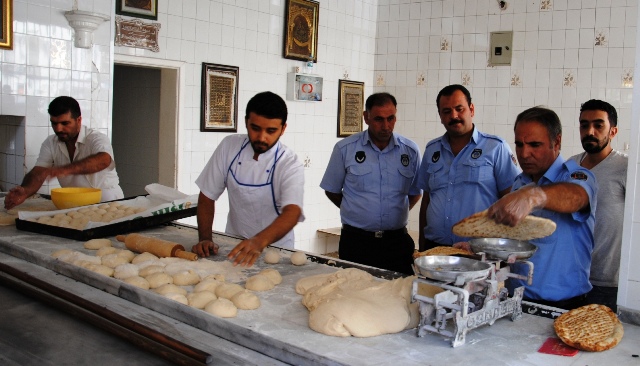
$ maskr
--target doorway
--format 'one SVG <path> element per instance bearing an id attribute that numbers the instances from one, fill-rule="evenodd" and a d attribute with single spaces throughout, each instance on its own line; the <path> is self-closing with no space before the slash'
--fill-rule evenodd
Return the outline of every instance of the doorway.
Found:
<path id="1" fill-rule="evenodd" d="M 178 79 L 179 69 L 152 66 L 115 63 L 113 73 L 112 142 L 116 164 L 121 186 L 126 198 L 146 194 L 145 186 L 151 183 L 158 183 L 177 189 L 178 136 Z"/>

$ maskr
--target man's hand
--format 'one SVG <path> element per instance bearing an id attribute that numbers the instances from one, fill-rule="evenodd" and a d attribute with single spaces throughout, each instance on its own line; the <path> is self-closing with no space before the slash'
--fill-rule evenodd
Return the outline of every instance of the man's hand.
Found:
<path id="1" fill-rule="evenodd" d="M 5 196 L 4 203 L 4 209 L 8 210 L 24 202 L 28 196 L 27 192 L 25 191 L 24 187 L 20 186 L 16 186 L 8 192 L 9 193 Z"/>
<path id="2" fill-rule="evenodd" d="M 196 253 L 201 257 L 207 257 L 211 255 L 216 255 L 220 247 L 211 240 L 202 240 L 197 244 L 192 247 L 192 252 Z"/>
<path id="3" fill-rule="evenodd" d="M 248 267 L 252 266 L 259 257 L 262 251 L 262 246 L 258 244 L 254 237 L 249 239 L 246 239 L 239 243 L 227 256 L 229 260 L 233 260 L 233 265 L 235 266 L 239 264 Z"/>
<path id="4" fill-rule="evenodd" d="M 489 207 L 487 215 L 498 223 L 504 224 L 514 227 L 531 212 L 536 209 L 544 207 L 547 201 L 547 196 L 542 188 L 534 185 L 528 185 L 520 189 L 507 194 Z"/>
<path id="5" fill-rule="evenodd" d="M 473 253 L 473 252 L 469 243 L 470 242 L 463 241 L 461 242 L 457 242 L 452 245 L 452 247 L 468 251 Z"/>

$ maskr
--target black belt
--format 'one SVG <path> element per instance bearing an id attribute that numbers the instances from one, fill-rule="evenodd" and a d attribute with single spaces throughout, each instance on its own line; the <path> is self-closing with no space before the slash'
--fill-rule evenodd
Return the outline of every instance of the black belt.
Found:
<path id="1" fill-rule="evenodd" d="M 398 235 L 405 234 L 408 232 L 406 227 L 394 230 L 374 231 L 369 231 L 357 228 L 347 224 L 343 224 L 342 229 L 353 232 L 363 235 L 376 238 L 380 238 Z"/>

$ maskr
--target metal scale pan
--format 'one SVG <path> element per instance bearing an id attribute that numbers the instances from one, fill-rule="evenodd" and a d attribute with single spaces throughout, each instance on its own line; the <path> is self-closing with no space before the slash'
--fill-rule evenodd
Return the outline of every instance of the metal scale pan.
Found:
<path id="1" fill-rule="evenodd" d="M 468 282 L 486 278 L 489 274 L 492 268 L 489 263 L 467 258 L 452 256 L 423 256 L 415 259 L 414 263 L 416 268 L 417 274 L 427 278 L 447 282 L 455 282 L 458 286 Z"/>
<path id="2" fill-rule="evenodd" d="M 520 240 L 500 238 L 475 238 L 468 241 L 474 253 L 485 252 L 488 257 L 508 261 L 510 257 L 516 260 L 524 260 L 529 258 L 536 252 L 537 247 L 529 242 Z"/>

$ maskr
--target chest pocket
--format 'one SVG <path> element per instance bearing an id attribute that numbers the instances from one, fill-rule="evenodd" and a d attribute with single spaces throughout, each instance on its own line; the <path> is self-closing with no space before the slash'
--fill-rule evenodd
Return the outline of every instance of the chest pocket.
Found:
<path id="1" fill-rule="evenodd" d="M 409 193 L 409 190 L 414 179 L 415 173 L 411 169 L 405 168 L 398 168 L 398 174 L 394 174 L 392 181 L 393 187 L 397 187 L 401 194 L 405 195 Z"/>
<path id="2" fill-rule="evenodd" d="M 370 167 L 364 166 L 359 164 L 347 167 L 347 172 L 345 180 L 351 186 L 358 190 L 367 190 L 367 182 L 371 182 L 372 178 L 372 171 Z"/>
<path id="3" fill-rule="evenodd" d="M 448 170 L 444 170 L 444 164 L 431 164 L 427 167 L 428 179 L 428 187 L 430 192 L 434 192 L 447 186 L 448 178 Z"/>
<path id="4" fill-rule="evenodd" d="M 487 160 L 473 160 L 471 161 L 466 161 L 462 163 L 463 169 L 461 173 L 463 174 L 462 179 L 467 182 L 481 182 L 494 179 L 493 170 L 493 165 Z"/>

